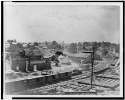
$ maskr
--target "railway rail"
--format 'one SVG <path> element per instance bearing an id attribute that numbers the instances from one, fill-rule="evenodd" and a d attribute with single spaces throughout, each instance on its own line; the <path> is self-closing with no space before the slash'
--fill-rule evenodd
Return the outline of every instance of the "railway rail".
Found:
<path id="1" fill-rule="evenodd" d="M 19 94 L 20 96 L 20 94 L 24 95 L 28 94 L 26 95 L 30 94 L 29 95 L 33 94 L 37 95 L 41 94 L 45 94 L 46 91 L 53 90 L 57 89 L 58 91 L 58 87 L 60 92 L 60 90 L 69 89 L 73 91 L 87 91 L 91 88 L 90 85 L 87 85 L 83 84 L 85 85 L 78 84 L 76 80 L 78 80 L 78 76 L 80 81 L 80 79 L 83 79 L 85 78 L 88 77 L 88 76 L 85 77 L 84 75 L 86 74 L 82 74 L 75 77 L 71 77 L 73 78 L 69 80 L 58 81 L 60 82 L 50 84 L 46 84 L 45 86 L 38 87 L 40 88 L 30 89 L 30 90 L 17 93 L 14 94 Z M 62 94 L 65 92 L 61 93 Z"/>
<path id="2" fill-rule="evenodd" d="M 56 91 L 55 94 L 64 94 L 66 93 L 60 91 L 60 90 L 68 89 L 72 91 L 86 91 L 90 90 L 91 86 L 90 81 L 87 80 L 88 79 L 90 80 L 91 76 L 91 72 L 87 71 L 83 71 L 82 74 L 74 76 L 72 72 L 66 72 L 60 73 L 53 75 L 55 74 L 48 75 L 44 75 L 37 77 L 37 76 L 33 78 L 28 78 L 25 80 L 21 80 L 13 83 L 12 81 L 12 84 L 8 82 L 4 85 L 6 85 L 6 91 L 8 92 L 7 94 L 24 95 L 30 95 L 34 94 L 36 95 L 41 94 L 39 95 L 48 94 L 53 94 L 55 93 L 51 91 Z M 93 81 L 93 85 L 98 86 L 106 87 L 111 88 L 115 87 L 117 82 L 117 86 L 119 83 L 119 79 L 118 81 L 114 81 L 114 79 L 103 78 L 97 77 L 95 81 L 94 83 Z M 109 64 L 105 63 L 102 63 L 100 64 L 104 66 L 102 67 L 101 65 L 99 68 L 99 65 L 95 66 L 95 70 L 98 72 L 102 71 L 103 72 L 105 71 L 101 69 L 105 69 L 110 67 Z M 106 67 L 104 67 L 105 64 Z M 107 86 L 104 85 L 107 84 Z M 107 79 L 109 80 L 104 80 Z M 58 92 L 59 90 L 60 92 Z M 98 81 L 99 80 L 101 81 Z M 86 83 L 88 84 L 85 84 Z M 50 91 L 52 92 L 49 92 Z"/>
<path id="3" fill-rule="evenodd" d="M 98 78 L 100 77 L 96 78 L 93 82 L 93 85 L 96 86 L 98 86 L 108 88 L 114 89 L 115 88 L 118 86 L 119 86 L 119 80 L 106 78 Z M 90 79 L 81 79 L 83 80 L 79 80 L 78 83 L 82 84 L 86 84 L 90 85 L 91 83 L 90 84 Z"/>

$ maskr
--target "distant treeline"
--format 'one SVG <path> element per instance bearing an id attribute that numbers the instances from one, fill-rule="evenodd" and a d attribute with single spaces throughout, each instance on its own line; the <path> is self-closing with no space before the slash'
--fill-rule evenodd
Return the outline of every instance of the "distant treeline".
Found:
<path id="1" fill-rule="evenodd" d="M 40 44 L 45 46 L 49 49 L 59 49 L 63 50 L 64 49 L 64 45 L 59 43 L 55 41 L 50 42 L 44 41 L 46 42 L 31 42 L 27 43 L 27 47 L 29 47 L 30 43 L 31 44 L 35 46 L 41 45 Z M 16 47 L 17 46 L 19 48 L 23 48 L 24 41 L 23 43 L 15 41 L 17 40 L 15 39 L 13 40 L 7 40 L 7 41 L 11 46 L 13 43 L 17 43 Z"/>
<path id="2" fill-rule="evenodd" d="M 104 42 L 81 42 L 75 43 L 65 44 L 64 42 L 60 43 L 59 43 L 56 41 L 49 42 L 45 41 L 45 42 L 40 43 L 42 42 L 32 42 L 34 46 L 38 46 L 39 44 L 43 44 L 49 49 L 60 49 L 61 50 L 66 49 L 70 52 L 75 53 L 81 50 L 91 51 L 93 48 L 94 50 L 101 49 L 99 50 L 104 49 L 105 49 L 109 51 L 110 49 L 110 51 L 114 51 L 118 53 L 119 53 L 120 48 L 120 44 L 113 43 L 107 42 L 102 41 Z M 13 42 L 16 42 L 18 47 L 21 48 L 23 48 L 23 43 L 18 42 L 16 40 L 16 39 L 12 40 L 8 40 L 7 43 L 8 41 L 11 45 Z"/>
<path id="3" fill-rule="evenodd" d="M 106 49 L 106 50 L 110 51 L 108 50 L 113 51 L 114 51 L 118 53 L 119 53 L 120 48 L 120 44 L 118 44 L 107 42 L 79 42 L 77 43 L 72 43 L 67 46 L 67 48 L 70 52 L 75 53 L 78 51 L 83 50 L 89 51 L 94 50 L 98 50 L 96 49 L 102 50 Z"/>

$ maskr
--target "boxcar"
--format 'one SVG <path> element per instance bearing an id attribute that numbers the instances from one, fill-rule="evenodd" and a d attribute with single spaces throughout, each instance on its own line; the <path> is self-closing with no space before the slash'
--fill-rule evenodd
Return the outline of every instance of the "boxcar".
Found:
<path id="1" fill-rule="evenodd" d="M 63 73 L 59 73 L 59 79 L 65 79 L 65 72 L 61 72 Z"/>
<path id="2" fill-rule="evenodd" d="M 39 78 L 39 82 L 43 84 L 46 82 L 46 78 L 43 76 Z"/>
<path id="3" fill-rule="evenodd" d="M 27 79 L 22 79 L 18 80 L 14 81 L 16 80 L 13 81 L 7 82 L 5 82 L 5 94 L 12 94 L 24 91 L 27 89 Z"/>
<path id="4" fill-rule="evenodd" d="M 34 77 L 30 78 L 32 77 L 28 78 L 27 77 L 28 86 L 31 86 L 36 84 L 37 82 L 37 78 Z"/>
<path id="5" fill-rule="evenodd" d="M 52 81 L 52 75 L 45 75 L 46 80 L 46 84 L 47 83 Z"/>

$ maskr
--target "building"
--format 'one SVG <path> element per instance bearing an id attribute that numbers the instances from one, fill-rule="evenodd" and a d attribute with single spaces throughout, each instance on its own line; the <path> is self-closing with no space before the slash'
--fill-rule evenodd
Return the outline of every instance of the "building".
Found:
<path id="1" fill-rule="evenodd" d="M 47 49 L 47 47 L 44 43 L 40 43 L 39 46 L 40 48 Z"/>
<path id="2" fill-rule="evenodd" d="M 23 48 L 26 48 L 28 44 L 27 43 L 23 43 Z"/>
<path id="3" fill-rule="evenodd" d="M 85 49 L 87 51 L 91 51 L 92 50 L 92 46 L 86 46 Z"/>
<path id="4" fill-rule="evenodd" d="M 87 57 L 83 62 L 84 64 L 91 63 L 92 63 L 92 59 L 91 61 L 92 57 L 91 55 Z M 95 53 L 94 56 L 94 60 L 102 60 L 102 58 L 99 54 Z"/>
<path id="5" fill-rule="evenodd" d="M 70 58 L 73 62 L 77 63 L 81 63 L 81 61 L 83 61 L 91 55 L 90 53 L 77 53 L 75 54 L 68 54 L 69 60 Z"/>
<path id="6" fill-rule="evenodd" d="M 5 44 L 5 48 L 9 48 L 10 46 L 10 45 L 7 41 Z"/>
<path id="7" fill-rule="evenodd" d="M 74 54 L 70 54 L 68 55 L 69 59 L 70 59 L 75 62 L 77 63 L 88 64 L 86 63 L 91 63 L 92 61 L 91 60 L 92 58 L 91 53 L 78 53 Z M 101 56 L 99 54 L 95 53 L 94 56 L 94 60 L 101 60 Z"/>
<path id="8" fill-rule="evenodd" d="M 33 43 L 29 43 L 28 46 L 28 48 L 35 49 L 35 45 Z"/>

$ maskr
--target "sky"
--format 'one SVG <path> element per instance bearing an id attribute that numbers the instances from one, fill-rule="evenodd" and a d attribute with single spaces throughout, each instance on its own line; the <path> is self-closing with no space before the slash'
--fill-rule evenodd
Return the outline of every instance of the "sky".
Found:
<path id="1" fill-rule="evenodd" d="M 103 41 L 115 43 L 119 43 L 120 41 L 120 10 L 119 6 L 112 6 L 92 5 L 5 5 L 4 8 L 4 32 L 5 40 L 11 39 L 15 39 L 20 42 L 37 42 L 52 41 L 56 40 L 57 42 L 61 42 L 63 41 L 67 43 L 75 42 L 92 41 L 102 42 Z"/>

